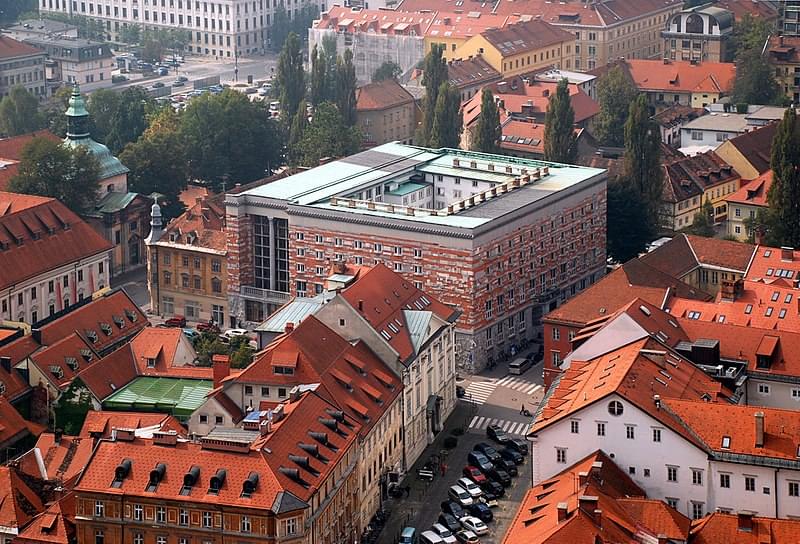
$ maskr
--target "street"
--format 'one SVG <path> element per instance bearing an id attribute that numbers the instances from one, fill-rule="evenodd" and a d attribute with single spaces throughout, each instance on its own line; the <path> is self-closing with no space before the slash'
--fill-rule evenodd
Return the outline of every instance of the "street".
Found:
<path id="1" fill-rule="evenodd" d="M 391 514 L 377 542 L 381 544 L 395 544 L 403 527 L 412 526 L 420 533 L 430 528 L 440 514 L 439 504 L 447 498 L 448 488 L 460 477 L 468 454 L 478 442 L 486 442 L 498 446 L 486 437 L 486 428 L 491 424 L 499 425 L 509 434 L 522 438 L 531 422 L 530 417 L 521 414 L 522 405 L 533 413 L 544 395 L 542 384 L 542 362 L 536 364 L 520 376 L 507 375 L 507 361 L 479 375 L 469 377 L 457 383 L 466 389 L 466 396 L 459 400 L 444 429 L 408 473 L 401 486 L 411 486 L 408 498 L 386 500 L 384 506 Z M 514 477 L 504 496 L 493 510 L 494 520 L 488 524 L 490 532 L 479 539 L 484 544 L 497 544 L 501 541 L 526 492 L 530 487 L 530 457 L 526 456 L 524 464 L 518 466 L 519 475 Z M 446 470 L 443 477 L 439 471 L 432 483 L 417 479 L 417 472 L 434 454 L 444 459 Z M 458 445 L 452 450 L 443 449 L 444 440 L 457 427 L 465 431 L 458 439 Z M 531 346 L 530 351 L 535 352 L 537 346 Z"/>

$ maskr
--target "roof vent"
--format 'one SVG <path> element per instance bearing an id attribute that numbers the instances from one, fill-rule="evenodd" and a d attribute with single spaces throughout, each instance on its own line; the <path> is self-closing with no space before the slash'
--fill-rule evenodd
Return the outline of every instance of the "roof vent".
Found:
<path id="1" fill-rule="evenodd" d="M 122 482 L 129 474 L 131 470 L 132 466 L 132 462 L 130 458 L 125 458 L 115 469 L 114 479 L 111 486 L 117 488 L 121 487 Z"/>
<path id="2" fill-rule="evenodd" d="M 345 422 L 345 416 L 343 411 L 339 410 L 335 410 L 331 408 L 326 408 L 325 411 L 328 414 L 335 420 L 338 422 L 343 423 Z"/>
<path id="3" fill-rule="evenodd" d="M 278 471 L 304 487 L 308 489 L 309 484 L 302 479 L 299 469 L 294 468 L 290 468 L 281 466 Z"/>
<path id="4" fill-rule="evenodd" d="M 208 494 L 214 495 L 218 495 L 221 489 L 224 484 L 226 478 L 227 472 L 224 468 L 219 468 L 213 477 L 211 477 L 210 482 L 210 486 L 208 490 Z"/>
<path id="5" fill-rule="evenodd" d="M 158 463 L 150 472 L 149 482 L 146 488 L 146 492 L 155 492 L 157 487 L 163 478 L 166 470 L 166 465 L 163 463 Z"/>
<path id="6" fill-rule="evenodd" d="M 305 456 L 301 456 L 289 454 L 289 460 L 290 460 L 316 477 L 321 473 L 313 468 L 310 464 L 309 457 Z"/>
<path id="7" fill-rule="evenodd" d="M 246 498 L 250 498 L 255 491 L 257 487 L 259 479 L 259 473 L 252 471 L 254 472 L 250 472 L 247 478 L 243 483 L 241 497 Z"/>
<path id="8" fill-rule="evenodd" d="M 114 315 L 112 318 L 113 321 L 118 328 L 122 329 L 124 326 L 124 321 L 123 317 Z"/>
<path id="9" fill-rule="evenodd" d="M 329 463 L 329 459 L 324 456 L 319 452 L 319 448 L 316 444 L 300 443 L 299 442 L 298 447 L 304 451 L 310 454 L 311 456 L 325 464 Z"/>
<path id="10" fill-rule="evenodd" d="M 155 431 L 153 434 L 153 442 L 155 445 L 170 446 L 175 446 L 177 443 L 177 433 L 174 429 L 169 431 Z"/>
<path id="11" fill-rule="evenodd" d="M 134 322 L 136 322 L 138 317 L 137 313 L 132 310 L 128 309 L 125 309 L 124 312 L 129 321 Z"/>
<path id="12" fill-rule="evenodd" d="M 103 322 L 104 323 L 100 323 L 100 327 L 103 332 L 108 336 L 110 336 L 111 335 L 113 331 L 111 325 L 107 323 Z"/>
<path id="13" fill-rule="evenodd" d="M 183 481 L 183 486 L 179 494 L 185 496 L 190 494 L 191 490 L 198 481 L 200 473 L 200 467 L 194 464 L 184 476 Z"/>
<path id="14" fill-rule="evenodd" d="M 330 446 L 327 433 L 321 432 L 310 431 L 308 436 L 310 436 L 321 444 L 325 446 Z"/>

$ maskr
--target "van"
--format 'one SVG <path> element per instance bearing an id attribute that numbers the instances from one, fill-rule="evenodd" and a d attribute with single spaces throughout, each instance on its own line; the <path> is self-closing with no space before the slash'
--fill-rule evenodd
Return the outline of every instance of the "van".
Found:
<path id="1" fill-rule="evenodd" d="M 417 544 L 416 533 L 415 528 L 411 527 L 405 527 L 402 531 L 399 539 L 398 544 Z"/>
<path id="2" fill-rule="evenodd" d="M 432 530 L 428 530 L 421 533 L 420 538 L 420 544 L 444 544 L 444 540 Z"/>
<path id="3" fill-rule="evenodd" d="M 454 485 L 449 488 L 448 495 L 451 500 L 457 503 L 462 506 L 468 506 L 473 504 L 473 499 L 470 493 L 459 485 Z"/>
<path id="4" fill-rule="evenodd" d="M 523 374 L 526 370 L 532 366 L 532 360 L 528 358 L 517 358 L 509 364 L 509 374 L 514 375 L 519 375 Z"/>

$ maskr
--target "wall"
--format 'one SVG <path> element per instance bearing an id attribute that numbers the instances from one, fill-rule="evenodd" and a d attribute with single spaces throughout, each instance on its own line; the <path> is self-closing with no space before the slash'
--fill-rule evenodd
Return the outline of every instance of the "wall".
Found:
<path id="1" fill-rule="evenodd" d="M 748 372 L 749 378 L 746 383 L 746 404 L 753 405 L 792 410 L 796 410 L 800 409 L 800 383 L 796 383 L 779 381 L 784 376 L 771 376 L 766 373 L 758 373 Z"/>
<path id="2" fill-rule="evenodd" d="M 13 87 L 20 85 L 24 87 L 35 96 L 42 100 L 46 99 L 45 58 L 45 53 L 37 54 L 0 60 L 0 98 L 6 96 Z"/>
<path id="3" fill-rule="evenodd" d="M 380 145 L 387 142 L 396 141 L 406 144 L 412 144 L 414 133 L 416 127 L 415 108 L 413 101 L 396 107 L 380 110 L 357 110 L 357 125 L 360 127 L 365 145 Z"/>
<path id="4" fill-rule="evenodd" d="M 728 139 L 736 137 L 740 133 L 736 132 L 710 129 L 698 130 L 694 130 L 688 127 L 682 127 L 680 138 L 683 146 L 710 146 L 715 148 Z"/>
<path id="5" fill-rule="evenodd" d="M 745 242 L 749 239 L 749 234 L 747 226 L 745 224 L 745 220 L 749 218 L 755 218 L 758 213 L 763 207 L 737 203 L 729 203 L 728 204 L 727 229 L 727 234 L 736 238 L 737 240 Z"/>

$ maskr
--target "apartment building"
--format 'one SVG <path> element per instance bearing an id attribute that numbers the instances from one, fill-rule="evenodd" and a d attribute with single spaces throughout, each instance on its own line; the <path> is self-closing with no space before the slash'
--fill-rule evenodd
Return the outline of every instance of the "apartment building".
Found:
<path id="1" fill-rule="evenodd" d="M 578 71 L 591 70 L 604 66 L 619 58 L 632 59 L 663 58 L 663 42 L 660 34 L 673 14 L 681 11 L 683 4 L 680 0 L 601 0 L 597 1 L 569 0 L 554 2 L 547 0 L 498 0 L 493 13 L 500 15 L 513 15 L 536 14 L 540 20 L 563 29 L 575 36 L 575 61 L 571 69 Z"/>
<path id="2" fill-rule="evenodd" d="M 752 227 L 748 223 L 756 218 L 758 214 L 768 209 L 768 198 L 769 190 L 772 184 L 772 170 L 768 171 L 753 180 L 742 185 L 738 191 L 726 197 L 727 206 L 729 211 L 726 223 L 727 234 L 742 242 L 755 241 Z"/>
<path id="3" fill-rule="evenodd" d="M 778 0 L 773 3 L 777 5 L 778 13 L 778 31 L 785 36 L 796 36 L 800 35 L 800 2 L 796 0 Z"/>
<path id="4" fill-rule="evenodd" d="M 768 63 L 773 67 L 776 79 L 787 98 L 793 101 L 800 101 L 800 81 L 797 74 L 800 69 L 800 35 L 774 35 L 769 37 L 768 42 L 765 46 L 765 53 Z"/>
<path id="5" fill-rule="evenodd" d="M 335 407 L 316 391 L 305 391 L 288 398 L 271 417 L 256 421 L 257 431 L 222 427 L 197 441 L 180 440 L 174 432 L 155 432 L 152 439 L 137 438 L 131 430 L 118 428 L 113 439 L 100 441 L 75 490 L 75 520 L 78 541 L 95 543 L 148 542 L 166 543 L 171 539 L 222 542 L 234 534 L 237 541 L 253 543 L 266 541 L 331 544 L 356 541 L 359 535 L 353 523 L 357 506 L 357 437 L 362 425 L 346 415 L 331 420 L 330 411 L 340 414 Z"/>
<path id="6" fill-rule="evenodd" d="M 685 9 L 671 17 L 661 35 L 664 41 L 664 58 L 669 58 L 673 60 L 682 60 L 704 62 L 732 62 L 732 51 L 729 44 L 733 31 L 734 15 L 731 11 L 712 5 L 700 5 Z"/>
<path id="7" fill-rule="evenodd" d="M 16 86 L 22 86 L 32 94 L 42 100 L 47 97 L 47 88 L 45 68 L 46 53 L 42 50 L 4 35 L 0 35 L 0 98 L 8 95 L 11 89 Z"/>
<path id="8" fill-rule="evenodd" d="M 777 123 L 771 123 L 761 127 L 757 127 L 750 131 L 725 141 L 715 149 L 715 154 L 722 158 L 726 163 L 730 164 L 741 177 L 742 181 L 755 179 L 769 171 L 772 142 L 776 132 Z"/>
<path id="9" fill-rule="evenodd" d="M 24 38 L 26 42 L 47 52 L 46 72 L 46 79 L 56 85 L 62 84 L 71 85 L 78 84 L 82 85 L 84 90 L 91 90 L 112 86 L 111 75 L 115 66 L 112 52 L 108 44 L 85 39 L 48 36 Z"/>
<path id="10" fill-rule="evenodd" d="M 431 150 L 391 143 L 226 197 L 229 262 L 228 286 L 232 315 L 246 322 L 261 322 L 291 295 L 308 296 L 323 292 L 329 261 L 345 261 L 357 266 L 383 264 L 407 278 L 410 284 L 463 311 L 455 330 L 459 365 L 467 369 L 481 368 L 493 355 L 535 335 L 542 314 L 602 277 L 605 263 L 605 170 L 445 149 Z M 422 186 L 397 204 L 387 203 L 387 194 L 412 185 Z"/>
<path id="11" fill-rule="evenodd" d="M 398 141 L 405 144 L 412 144 L 419 117 L 419 109 L 413 96 L 393 78 L 379 82 L 371 83 L 358 87 L 356 91 L 356 124 L 360 127 L 363 139 L 362 147 L 371 147 L 393 141 Z"/>
<path id="12" fill-rule="evenodd" d="M 486 62 L 481 55 L 464 60 L 462 59 L 453 60 L 448 62 L 448 77 L 450 84 L 454 86 L 459 90 L 461 97 L 461 101 L 464 102 L 479 93 L 484 86 L 498 82 L 502 79 L 502 75 Z"/>
<path id="13" fill-rule="evenodd" d="M 41 0 L 39 6 L 41 12 L 90 17 L 103 23 L 109 36 L 116 40 L 122 27 L 130 25 L 160 29 L 178 29 L 190 32 L 190 40 L 186 47 L 187 52 L 216 58 L 233 59 L 238 56 L 264 54 L 269 44 L 269 29 L 273 21 L 277 4 L 264 0 L 217 0 L 213 1 L 187 0 L 140 0 L 129 3 L 113 0 L 101 0 L 97 3 L 75 0 Z M 284 6 L 290 19 L 296 16 L 304 6 L 316 6 L 323 12 L 326 3 L 318 4 L 308 1 Z"/>
<path id="14" fill-rule="evenodd" d="M 157 315 L 168 317 L 182 314 L 189 322 L 211 321 L 223 327 L 228 321 L 227 276 L 224 270 L 227 256 L 224 209 L 220 198 L 202 197 L 179 217 L 169 223 L 166 229 L 162 229 L 160 207 L 155 203 L 151 210 L 151 232 L 146 241 L 148 257 L 148 285 L 152 311 Z"/>

